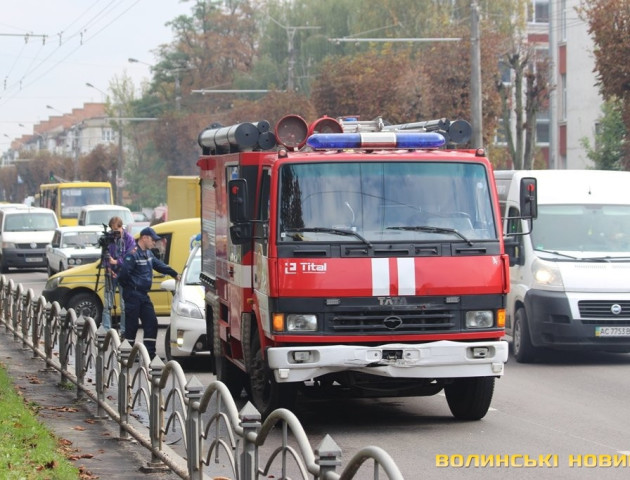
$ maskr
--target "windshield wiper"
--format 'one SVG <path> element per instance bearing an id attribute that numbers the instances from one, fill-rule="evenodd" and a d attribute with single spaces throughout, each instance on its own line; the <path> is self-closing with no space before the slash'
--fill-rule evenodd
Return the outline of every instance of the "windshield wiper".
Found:
<path id="1" fill-rule="evenodd" d="M 455 234 L 463 240 L 468 243 L 469 247 L 473 245 L 472 241 L 470 240 L 458 231 L 454 229 L 442 227 L 426 226 L 390 226 L 385 229 L 399 230 L 410 231 L 417 231 L 429 233 L 450 234 Z"/>
<path id="2" fill-rule="evenodd" d="M 301 241 L 304 239 L 300 236 L 296 234 L 299 233 L 304 232 L 325 233 L 329 233 L 346 236 L 353 236 L 361 241 L 369 247 L 373 246 L 367 239 L 358 233 L 352 230 L 334 228 L 320 227 L 304 227 L 302 228 L 291 228 L 286 230 L 285 232 L 297 232 L 294 234 L 288 234 L 292 239 Z"/>
<path id="3" fill-rule="evenodd" d="M 562 257 L 563 257 L 575 260 L 579 260 L 579 258 L 574 256 L 562 253 L 558 251 L 547 250 L 543 249 L 534 249 L 535 251 L 540 252 L 552 254 Z"/>

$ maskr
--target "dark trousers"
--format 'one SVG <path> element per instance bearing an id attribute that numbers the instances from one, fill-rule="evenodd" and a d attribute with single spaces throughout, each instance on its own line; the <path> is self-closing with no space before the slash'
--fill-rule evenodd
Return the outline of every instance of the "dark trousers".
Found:
<path id="1" fill-rule="evenodd" d="M 131 289 L 126 287 L 123 291 L 125 308 L 126 327 L 125 328 L 125 338 L 132 345 L 134 344 L 140 320 L 143 330 L 143 342 L 152 360 L 156 353 L 156 343 L 158 327 L 157 319 L 153 305 L 147 293 Z"/>

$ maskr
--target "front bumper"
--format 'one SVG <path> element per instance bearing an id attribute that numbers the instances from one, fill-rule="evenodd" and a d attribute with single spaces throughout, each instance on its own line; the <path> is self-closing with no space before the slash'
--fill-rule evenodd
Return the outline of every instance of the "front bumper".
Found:
<path id="1" fill-rule="evenodd" d="M 443 341 L 418 344 L 391 344 L 376 346 L 344 345 L 272 347 L 267 350 L 268 361 L 277 382 L 302 382 L 328 374 L 349 370 L 379 376 L 395 378 L 449 378 L 499 376 L 503 374 L 504 364 L 508 358 L 508 344 L 504 341 L 470 342 Z M 304 361 L 297 361 L 296 358 L 309 358 Z"/>
<path id="2" fill-rule="evenodd" d="M 2 260 L 5 267 L 20 268 L 44 268 L 47 266 L 45 249 L 33 249 L 11 248 L 4 248 L 2 251 Z"/>
<path id="3" fill-rule="evenodd" d="M 597 334 L 598 329 L 605 327 L 625 327 L 630 325 L 630 314 L 625 307 L 622 313 L 616 315 L 609 313 L 612 305 L 630 305 L 630 293 L 583 293 L 545 291 L 532 289 L 527 292 L 525 299 L 525 308 L 527 315 L 531 339 L 534 346 L 572 350 L 589 350 L 630 351 L 630 336 L 606 337 Z M 580 314 L 580 304 L 593 305 L 598 306 L 598 315 Z"/>
<path id="4" fill-rule="evenodd" d="M 174 316 L 171 313 L 170 328 L 170 344 L 172 357 L 185 357 L 210 354 L 210 349 L 207 343 L 205 320 L 186 317 Z"/>

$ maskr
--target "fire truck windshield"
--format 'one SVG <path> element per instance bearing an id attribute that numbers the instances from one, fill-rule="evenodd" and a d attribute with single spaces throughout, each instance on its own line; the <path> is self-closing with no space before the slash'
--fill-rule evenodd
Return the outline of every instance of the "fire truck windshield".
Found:
<path id="1" fill-rule="evenodd" d="M 278 198 L 279 220 L 279 241 L 332 242 L 336 241 L 377 242 L 459 241 L 498 240 L 498 231 L 493 213 L 491 197 L 486 169 L 482 164 L 451 162 L 383 162 L 298 163 L 282 165 Z"/>

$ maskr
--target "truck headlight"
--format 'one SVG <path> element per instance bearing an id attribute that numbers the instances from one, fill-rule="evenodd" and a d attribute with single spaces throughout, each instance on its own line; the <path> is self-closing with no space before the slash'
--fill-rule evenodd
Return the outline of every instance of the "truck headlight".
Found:
<path id="1" fill-rule="evenodd" d="M 546 290 L 564 290 L 564 287 L 560 271 L 556 264 L 552 262 L 547 262 L 537 258 L 532 263 L 532 273 L 535 286 Z"/>
<path id="2" fill-rule="evenodd" d="M 286 317 L 286 330 L 295 332 L 304 331 L 308 331 L 312 332 L 317 330 L 317 319 L 316 315 L 310 314 L 288 314 Z"/>
<path id="3" fill-rule="evenodd" d="M 493 326 L 494 320 L 492 311 L 484 310 L 486 311 L 467 311 L 465 316 L 465 320 L 466 328 L 489 328 Z"/>

